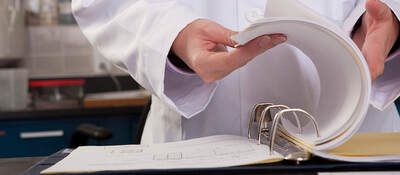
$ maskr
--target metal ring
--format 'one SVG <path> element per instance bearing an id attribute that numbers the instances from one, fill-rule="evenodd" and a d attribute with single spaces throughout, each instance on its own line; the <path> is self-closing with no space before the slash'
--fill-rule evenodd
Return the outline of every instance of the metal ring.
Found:
<path id="1" fill-rule="evenodd" d="M 270 152 L 271 156 L 273 153 L 274 139 L 275 141 L 276 132 L 278 121 L 282 116 L 284 113 L 289 112 L 300 112 L 306 115 L 313 123 L 316 130 L 316 133 L 317 137 L 320 137 L 318 124 L 317 123 L 314 117 L 305 111 L 301 109 L 284 109 L 286 110 L 279 111 L 275 116 L 271 127 L 271 131 L 269 132 L 272 132 L 270 136 L 271 136 L 270 143 Z"/>
<path id="2" fill-rule="evenodd" d="M 261 115 L 261 118 L 258 124 L 258 135 L 257 139 L 259 144 L 261 144 L 261 131 L 263 128 L 262 126 L 264 122 L 265 118 L 265 117 L 269 111 L 270 109 L 275 108 L 279 108 L 277 109 L 281 110 L 281 108 L 290 109 L 288 106 L 282 105 L 271 105 L 267 107 L 263 110 L 263 111 Z M 301 128 L 300 123 L 298 123 L 298 127 Z M 297 118 L 297 115 L 296 116 Z"/>
<path id="3" fill-rule="evenodd" d="M 295 118 L 298 129 L 298 133 L 301 134 L 302 132 L 302 128 L 299 118 L 296 113 L 297 112 L 292 112 Z M 280 107 L 279 109 L 281 110 Z M 288 109 L 290 108 L 285 108 Z M 283 114 L 282 116 L 284 117 Z"/>
<path id="4" fill-rule="evenodd" d="M 253 123 L 253 122 L 256 118 L 256 112 L 258 108 L 264 106 L 269 106 L 274 104 L 271 103 L 261 103 L 254 105 L 254 106 L 252 110 L 249 123 L 248 132 L 248 139 L 251 139 L 251 131 Z"/>

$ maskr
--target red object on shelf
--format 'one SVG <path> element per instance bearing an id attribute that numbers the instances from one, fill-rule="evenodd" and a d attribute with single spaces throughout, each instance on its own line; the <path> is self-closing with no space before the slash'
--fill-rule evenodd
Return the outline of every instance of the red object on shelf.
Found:
<path id="1" fill-rule="evenodd" d="M 31 80 L 29 83 L 30 91 L 32 95 L 32 107 L 39 109 L 57 109 L 73 107 L 79 107 L 84 96 L 83 84 L 84 86 L 85 80 L 83 79 L 55 79 L 53 80 Z"/>
<path id="2" fill-rule="evenodd" d="M 78 85 L 82 85 L 86 82 L 85 81 L 84 79 L 62 79 L 58 80 L 34 80 L 29 82 L 29 87 L 40 87 L 57 86 L 61 86 Z"/>

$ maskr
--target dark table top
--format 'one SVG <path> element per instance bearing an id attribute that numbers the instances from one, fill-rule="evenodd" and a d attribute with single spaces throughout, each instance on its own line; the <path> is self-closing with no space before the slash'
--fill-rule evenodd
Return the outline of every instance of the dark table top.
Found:
<path id="1" fill-rule="evenodd" d="M 22 120 L 45 119 L 53 119 L 71 117 L 86 117 L 95 116 L 101 114 L 101 116 L 129 115 L 134 115 L 139 116 L 143 109 L 142 105 L 137 106 L 133 106 L 111 107 L 104 107 L 88 108 L 78 107 L 59 109 L 28 109 L 16 111 L 4 111 L 0 112 L 0 121 L 13 120 Z"/>
<path id="2" fill-rule="evenodd" d="M 143 174 L 193 174 L 199 175 L 200 174 L 214 174 L 212 175 L 221 174 L 271 174 L 316 174 L 319 172 L 346 172 L 350 171 L 354 172 L 365 171 L 400 171 L 400 162 L 396 163 L 392 163 L 388 162 L 384 163 L 354 163 L 331 161 L 317 157 L 313 157 L 310 161 L 303 162 L 299 165 L 289 161 L 284 161 L 275 163 L 259 165 L 235 167 L 221 168 L 186 169 L 158 170 L 121 171 L 115 172 L 100 172 L 95 174 L 108 175 L 120 175 Z M 41 171 L 47 168 L 61 160 L 69 154 L 71 150 L 62 150 L 57 152 L 36 164 L 22 174 L 25 175 L 39 175 Z"/>
<path id="3" fill-rule="evenodd" d="M 22 158 L 1 158 L 0 161 L 0 174 L 9 175 L 21 174 L 22 173 L 35 164 L 40 161 L 46 159 L 46 157 L 24 157 Z"/>

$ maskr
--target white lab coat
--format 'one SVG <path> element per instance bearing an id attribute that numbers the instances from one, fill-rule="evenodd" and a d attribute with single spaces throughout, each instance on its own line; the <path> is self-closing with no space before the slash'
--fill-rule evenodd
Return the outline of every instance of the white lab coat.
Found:
<path id="1" fill-rule="evenodd" d="M 292 97 L 306 98 L 313 95 L 308 86 L 294 88 L 285 83 L 291 81 L 300 84 L 313 84 L 314 79 L 310 75 L 315 74 L 316 70 L 306 56 L 289 46 L 281 45 L 265 53 L 252 61 L 247 65 L 234 72 L 222 80 L 208 84 L 203 82 L 197 75 L 179 73 L 167 66 L 167 55 L 176 36 L 186 25 L 198 18 L 208 18 L 233 30 L 242 30 L 250 24 L 249 20 L 263 13 L 266 0 L 113 0 L 74 0 L 72 5 L 75 17 L 83 32 L 90 42 L 102 55 L 129 72 L 136 81 L 153 93 L 153 103 L 146 124 L 141 143 L 165 142 L 218 134 L 225 134 L 246 135 L 248 125 L 250 109 L 256 102 L 269 102 L 307 108 L 307 104 L 289 104 Z M 366 9 L 357 7 L 364 7 L 365 2 L 354 0 L 334 0 L 330 1 L 300 0 L 302 3 L 328 18 L 349 33 L 357 21 Z M 374 85 L 372 101 L 378 104 L 392 103 L 400 91 L 400 86 L 393 86 L 400 83 L 400 77 L 392 74 L 400 75 L 400 58 L 388 62 L 387 69 L 392 72 L 391 76 L 383 75 L 381 79 L 377 80 L 379 86 Z M 367 132 L 400 131 L 400 120 L 394 105 L 390 105 L 382 112 L 370 106 L 367 118 L 360 131 Z M 399 18 L 400 16 L 400 2 L 396 0 L 386 0 L 388 4 Z M 276 74 L 280 74 L 280 79 L 275 78 Z M 291 65 L 290 70 L 284 65 Z"/>

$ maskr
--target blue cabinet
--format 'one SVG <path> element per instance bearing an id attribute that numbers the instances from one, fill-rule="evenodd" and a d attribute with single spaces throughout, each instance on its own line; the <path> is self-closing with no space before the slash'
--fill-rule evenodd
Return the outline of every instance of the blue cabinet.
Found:
<path id="1" fill-rule="evenodd" d="M 77 126 L 84 123 L 89 123 L 104 127 L 111 130 L 113 133 L 113 137 L 108 140 L 100 142 L 95 140 L 89 140 L 89 145 L 104 145 L 127 144 L 132 143 L 136 130 L 137 117 L 133 116 L 111 116 L 103 117 L 72 118 L 52 119 L 41 120 L 43 119 L 33 120 L 9 120 L 0 122 L 0 158 L 13 157 L 47 156 L 61 149 L 69 146 L 71 136 Z"/>

